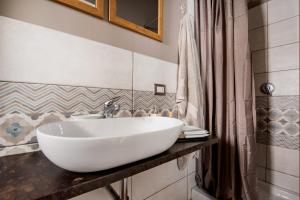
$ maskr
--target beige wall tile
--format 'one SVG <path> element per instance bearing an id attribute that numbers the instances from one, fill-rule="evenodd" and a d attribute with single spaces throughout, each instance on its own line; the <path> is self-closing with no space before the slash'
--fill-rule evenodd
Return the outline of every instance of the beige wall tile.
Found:
<path id="1" fill-rule="evenodd" d="M 271 183 L 272 184 L 289 190 L 295 192 L 299 193 L 299 178 L 285 174 L 278 172 L 270 170 L 267 170 L 267 182 Z"/>
<path id="2" fill-rule="evenodd" d="M 177 64 L 172 63 L 168 62 L 155 58 L 140 54 L 134 52 L 134 59 L 133 64 L 134 62 L 133 73 L 133 89 L 136 90 L 150 91 L 154 91 L 154 83 L 162 84 L 166 84 L 166 91 L 169 93 L 175 93 L 177 85 Z"/>
<path id="3" fill-rule="evenodd" d="M 186 177 L 169 186 L 158 193 L 146 199 L 149 200 L 168 200 L 166 199 L 175 200 L 187 200 L 187 177 Z"/>
<path id="4" fill-rule="evenodd" d="M 274 84 L 275 88 L 273 95 L 273 96 L 292 95 L 299 95 L 299 71 L 298 69 L 296 70 L 290 70 L 286 71 L 274 72 L 268 73 L 269 78 L 268 76 L 269 82 L 270 82 Z"/>
<path id="5" fill-rule="evenodd" d="M 262 27 L 260 28 L 254 29 L 249 31 L 249 37 L 250 47 L 252 51 L 264 49 L 268 48 L 267 47 L 267 29 L 266 27 Z"/>
<path id="6" fill-rule="evenodd" d="M 197 184 L 195 178 L 195 174 L 196 176 L 195 172 L 191 174 L 188 176 L 188 182 L 187 186 L 188 190 L 188 200 L 191 200 L 192 198 L 192 188 L 196 186 Z"/>
<path id="7" fill-rule="evenodd" d="M 260 88 L 262 84 L 268 82 L 268 73 L 263 73 L 261 74 L 256 74 L 254 75 L 255 83 L 255 92 L 256 96 L 267 96 L 261 92 Z"/>
<path id="8" fill-rule="evenodd" d="M 71 200 L 107 200 L 114 200 L 114 199 L 108 191 L 104 188 L 100 188 L 95 190 L 94 190 L 81 195 L 75 197 L 70 199 Z M 113 183 L 112 186 L 119 195 L 120 195 L 121 183 L 120 181 Z M 131 177 L 129 177 L 128 180 L 128 195 L 130 198 L 131 200 Z"/>
<path id="9" fill-rule="evenodd" d="M 68 34 L 39 26 L 0 16 L 0 25 L 1 49 L 6 49 L 0 53 L 0 80 L 7 81 L 27 82 L 40 83 L 98 87 L 108 88 L 132 89 L 132 52 L 101 43 Z"/>
<path id="10" fill-rule="evenodd" d="M 190 155 L 190 158 L 188 162 L 188 168 L 187 170 L 188 174 L 194 173 L 196 170 L 196 152 L 194 152 L 188 155 Z"/>
<path id="11" fill-rule="evenodd" d="M 264 167 L 257 166 L 256 169 L 256 175 L 257 179 L 264 181 L 265 181 L 266 177 L 266 168 Z"/>
<path id="12" fill-rule="evenodd" d="M 287 44 L 294 43 L 299 41 L 299 17 L 294 17 L 287 20 L 281 21 L 277 23 L 272 24 L 268 26 L 268 43 L 269 47 L 274 47 Z"/>
<path id="13" fill-rule="evenodd" d="M 266 167 L 266 156 L 267 158 L 266 152 L 266 148 L 267 148 L 265 144 L 262 144 L 256 143 L 256 164 L 263 167 Z"/>
<path id="14" fill-rule="evenodd" d="M 269 24 L 282 20 L 298 15 L 299 15 L 299 0 L 272 0 L 268 2 L 268 20 Z"/>
<path id="15" fill-rule="evenodd" d="M 249 10 L 248 14 L 249 24 L 248 23 L 249 30 L 260 27 L 267 25 L 267 3 L 264 3 L 260 5 L 253 8 Z"/>
<path id="16" fill-rule="evenodd" d="M 295 44 L 286 45 L 273 48 L 269 49 L 268 52 L 268 71 L 272 71 L 285 70 L 299 68 L 299 43 L 293 43 Z"/>
<path id="17" fill-rule="evenodd" d="M 275 146 L 268 146 L 267 157 L 267 167 L 270 169 L 278 171 L 299 177 L 299 152 L 300 151 L 296 150 L 287 149 Z"/>
<path id="18" fill-rule="evenodd" d="M 252 52 L 252 64 L 254 72 L 255 73 L 259 73 L 266 72 L 268 71 L 267 67 L 268 65 L 267 60 L 268 62 L 268 54 L 267 56 L 268 51 L 266 50 L 258 50 L 260 51 L 256 51 Z"/>
<path id="19" fill-rule="evenodd" d="M 177 160 L 174 160 L 154 168 L 138 174 L 133 176 L 132 179 L 132 198 L 135 200 L 141 200 L 146 198 L 161 190 L 171 184 L 186 176 L 187 174 L 187 167 L 185 170 L 181 171 L 178 169 L 177 164 Z M 187 182 L 184 184 L 187 185 Z"/>

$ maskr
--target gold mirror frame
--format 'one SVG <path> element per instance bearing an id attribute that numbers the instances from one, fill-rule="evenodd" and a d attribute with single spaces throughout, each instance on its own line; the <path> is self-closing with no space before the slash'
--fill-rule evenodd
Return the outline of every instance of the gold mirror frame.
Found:
<path id="1" fill-rule="evenodd" d="M 136 24 L 126 20 L 118 16 L 117 15 L 117 0 L 109 0 L 109 21 L 112 23 L 117 25 L 128 29 L 139 33 L 153 39 L 160 41 L 162 41 L 163 33 L 163 0 L 158 0 L 158 33 L 154 32 Z"/>
<path id="2" fill-rule="evenodd" d="M 88 4 L 84 3 L 79 0 L 54 0 L 54 1 L 61 3 L 65 5 L 76 9 L 100 18 L 103 18 L 104 14 L 104 0 L 96 0 L 96 7 L 90 6 Z"/>

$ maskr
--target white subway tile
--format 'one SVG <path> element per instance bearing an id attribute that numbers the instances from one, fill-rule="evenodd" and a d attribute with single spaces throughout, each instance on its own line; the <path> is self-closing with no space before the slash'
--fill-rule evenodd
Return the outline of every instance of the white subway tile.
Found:
<path id="1" fill-rule="evenodd" d="M 132 52 L 104 44 L 72 35 L 39 26 L 4 17 L 0 17 L 0 34 L 1 42 L 0 65 L 0 80 L 10 81 L 42 83 L 87 86 L 109 88 L 132 89 Z"/>
<path id="2" fill-rule="evenodd" d="M 268 43 L 269 47 L 274 47 L 287 44 L 294 43 L 299 41 L 299 17 L 294 17 L 287 20 L 281 21 L 277 23 L 272 24 L 268 26 Z"/>
<path id="3" fill-rule="evenodd" d="M 295 44 L 286 45 L 273 48 L 269 49 L 268 52 L 268 71 L 272 71 L 285 70 L 299 68 L 299 43 L 293 43 Z"/>
<path id="4" fill-rule="evenodd" d="M 261 28 L 254 29 L 249 31 L 249 39 L 250 47 L 252 51 L 264 49 L 266 49 L 268 44 L 267 42 L 268 42 L 267 36 L 268 36 L 267 30 L 269 30 L 265 27 L 261 27 Z"/>
<path id="5" fill-rule="evenodd" d="M 268 2 L 268 23 L 270 24 L 279 21 L 299 15 L 299 0 L 272 0 Z"/>
<path id="6" fill-rule="evenodd" d="M 177 160 L 174 160 L 169 162 L 151 169 L 138 174 L 133 176 L 132 179 L 132 198 L 135 200 L 141 200 L 146 198 L 161 190 L 171 184 L 186 176 L 187 174 L 187 168 L 181 172 L 178 168 L 177 164 Z"/>
<path id="7" fill-rule="evenodd" d="M 276 96 L 289 95 L 299 95 L 299 70 L 297 69 L 298 70 L 293 70 L 274 72 L 268 73 L 268 78 L 270 83 L 274 84 L 275 88 L 275 89 L 272 95 Z"/>
<path id="8" fill-rule="evenodd" d="M 299 193 L 299 178 L 285 174 L 271 170 L 267 170 L 267 182 L 271 183 L 272 184 L 286 189 L 294 192 Z"/>
<path id="9" fill-rule="evenodd" d="M 282 172 L 288 174 L 296 176 L 299 176 L 299 151 L 297 150 L 293 150 L 279 147 L 275 146 L 268 146 L 267 157 L 267 167 L 270 169 Z"/>
<path id="10" fill-rule="evenodd" d="M 248 23 L 249 30 L 263 26 L 267 25 L 267 3 L 264 3 L 260 5 L 253 8 L 249 10 L 248 14 L 249 24 Z"/>
<path id="11" fill-rule="evenodd" d="M 187 200 L 187 177 L 186 177 L 167 187 L 158 193 L 157 193 L 149 198 L 146 199 L 148 200 L 168 200 L 166 199 L 173 200 Z"/>

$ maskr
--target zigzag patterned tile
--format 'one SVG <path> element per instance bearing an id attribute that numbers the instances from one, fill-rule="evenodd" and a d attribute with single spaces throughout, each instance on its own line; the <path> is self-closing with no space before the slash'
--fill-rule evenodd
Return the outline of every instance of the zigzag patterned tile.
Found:
<path id="1" fill-rule="evenodd" d="M 4 82 L 0 82 L 0 115 L 11 113 L 35 113 L 58 112 L 69 112 L 92 111 L 102 111 L 104 102 L 114 97 L 118 96 L 122 97 L 119 101 L 122 110 L 131 110 L 132 102 L 132 94 L 131 90 L 127 90 L 109 89 L 88 87 L 74 86 L 48 85 L 44 84 L 20 83 Z"/>
<path id="2" fill-rule="evenodd" d="M 133 104 L 134 110 L 143 109 L 152 109 L 155 107 L 158 109 L 173 109 L 176 103 L 175 102 L 175 94 L 173 93 L 167 93 L 166 96 L 164 96 L 154 95 L 153 92 L 147 91 L 134 91 L 133 94 Z"/>
<path id="3" fill-rule="evenodd" d="M 274 97 L 269 97 L 268 102 L 268 104 L 269 108 L 286 109 L 294 109 L 299 110 L 299 96 L 272 96 Z"/>
<path id="4" fill-rule="evenodd" d="M 268 135 L 267 144 L 270 145 L 277 146 L 289 149 L 298 150 L 299 150 L 299 135 L 295 136 L 291 136 L 286 134 L 282 132 L 283 133 L 274 134 L 270 134 Z"/>

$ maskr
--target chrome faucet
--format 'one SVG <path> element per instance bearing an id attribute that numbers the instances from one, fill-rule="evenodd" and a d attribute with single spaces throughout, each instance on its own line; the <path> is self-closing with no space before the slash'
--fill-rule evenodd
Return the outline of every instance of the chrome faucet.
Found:
<path id="1" fill-rule="evenodd" d="M 103 113 L 105 118 L 110 118 L 120 110 L 120 105 L 118 104 L 116 104 L 116 100 L 117 102 L 120 98 L 119 96 L 117 97 L 115 97 L 108 101 L 104 103 L 104 109 Z"/>

